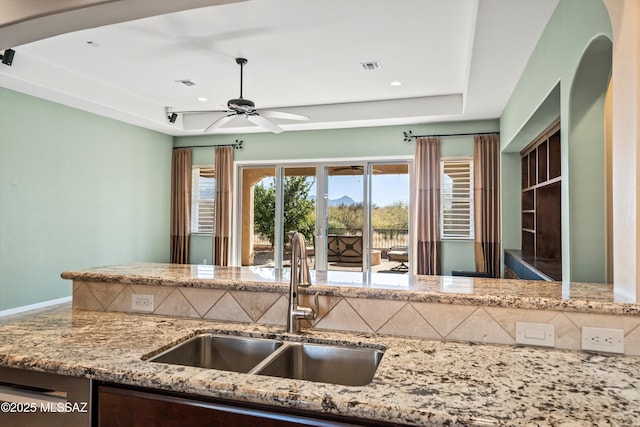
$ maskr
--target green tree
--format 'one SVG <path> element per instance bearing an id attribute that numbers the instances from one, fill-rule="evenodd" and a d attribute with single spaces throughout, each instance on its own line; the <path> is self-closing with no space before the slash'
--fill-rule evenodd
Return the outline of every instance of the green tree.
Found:
<path id="1" fill-rule="evenodd" d="M 284 208 L 283 232 L 286 233 L 293 230 L 301 232 L 307 240 L 311 240 L 315 229 L 315 202 L 309 199 L 309 191 L 314 181 L 305 176 L 285 177 L 283 194 Z M 271 182 L 268 186 L 256 185 L 254 189 L 254 227 L 257 232 L 267 237 L 273 247 L 275 240 L 275 183 Z"/>
<path id="2" fill-rule="evenodd" d="M 342 204 L 338 206 L 329 206 L 328 211 L 329 227 L 342 228 L 352 231 L 362 229 L 363 223 L 363 208 L 362 203 L 355 203 L 357 204 L 348 205 Z"/>
<path id="3" fill-rule="evenodd" d="M 372 228 L 389 229 L 402 229 L 407 230 L 408 228 L 409 216 L 407 204 L 398 200 L 391 205 L 380 207 L 374 206 L 372 212 Z"/>

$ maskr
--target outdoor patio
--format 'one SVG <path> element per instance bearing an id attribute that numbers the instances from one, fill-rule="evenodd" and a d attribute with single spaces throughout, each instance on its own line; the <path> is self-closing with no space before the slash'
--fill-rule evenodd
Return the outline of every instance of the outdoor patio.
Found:
<path id="1" fill-rule="evenodd" d="M 374 265 L 370 268 L 372 272 L 395 273 L 400 274 L 407 273 L 408 269 L 402 269 L 398 270 L 401 264 L 400 262 L 392 261 L 385 257 L 386 251 L 382 256 L 378 265 Z M 252 266 L 274 267 L 274 257 L 273 250 L 262 250 L 255 252 Z M 353 271 L 358 272 L 362 271 L 362 265 L 357 263 L 328 262 L 328 270 L 337 271 Z M 315 257 L 311 256 L 309 259 L 309 269 L 315 269 Z M 289 267 L 289 260 L 284 260 L 284 266 Z"/>

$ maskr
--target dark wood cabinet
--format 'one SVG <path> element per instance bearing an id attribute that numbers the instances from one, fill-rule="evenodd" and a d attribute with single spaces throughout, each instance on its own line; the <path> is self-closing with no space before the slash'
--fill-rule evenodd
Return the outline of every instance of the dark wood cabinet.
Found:
<path id="1" fill-rule="evenodd" d="M 521 218 L 522 224 L 522 257 L 526 260 L 531 260 L 531 265 L 543 265 L 546 271 L 541 271 L 555 280 L 561 280 L 562 239 L 561 234 L 561 158 L 560 133 L 560 124 L 558 120 L 521 152 L 522 192 Z"/>
<path id="2" fill-rule="evenodd" d="M 151 427 L 155 426 L 170 427 L 197 426 L 226 427 L 230 426 L 241 427 L 338 426 L 385 426 L 390 424 L 365 421 L 349 418 L 318 415 L 301 412 L 295 413 L 284 408 L 273 408 L 255 405 L 242 405 L 215 399 L 116 385 L 107 385 L 103 384 L 98 387 L 97 408 L 97 426 L 102 427 Z"/>

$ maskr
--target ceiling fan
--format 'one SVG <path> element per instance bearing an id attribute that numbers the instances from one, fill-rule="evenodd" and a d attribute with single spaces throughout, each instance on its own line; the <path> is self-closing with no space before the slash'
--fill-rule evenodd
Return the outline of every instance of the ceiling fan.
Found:
<path id="1" fill-rule="evenodd" d="M 227 110 L 215 110 L 215 112 L 224 112 L 228 114 L 216 120 L 207 127 L 204 131 L 205 132 L 219 128 L 233 119 L 238 116 L 244 116 L 252 123 L 276 134 L 283 132 L 283 130 L 280 126 L 270 119 L 279 119 L 305 121 L 309 120 L 308 116 L 277 111 L 269 110 L 257 110 L 253 101 L 243 98 L 243 68 L 248 61 L 244 58 L 236 58 L 236 62 L 240 67 L 240 98 L 227 100 Z"/>
<path id="2" fill-rule="evenodd" d="M 364 167 L 359 165 L 348 165 L 344 166 L 337 166 L 329 167 L 329 175 L 363 175 L 364 171 Z M 385 172 L 381 169 L 375 167 L 371 169 L 373 173 L 376 174 L 384 173 Z"/>

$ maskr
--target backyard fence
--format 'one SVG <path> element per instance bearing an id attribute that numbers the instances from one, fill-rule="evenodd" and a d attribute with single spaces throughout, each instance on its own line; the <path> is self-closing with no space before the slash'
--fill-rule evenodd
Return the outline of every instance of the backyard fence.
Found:
<path id="1" fill-rule="evenodd" d="M 408 229 L 403 229 L 374 228 L 371 237 L 371 247 L 374 249 L 388 249 L 394 246 L 408 246 Z M 328 228 L 328 235 L 355 236 L 362 235 L 362 229 L 334 228 Z M 254 235 L 254 249 L 262 248 L 266 249 L 272 247 L 267 237 L 259 234 Z"/>

